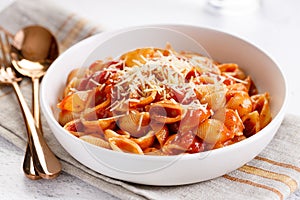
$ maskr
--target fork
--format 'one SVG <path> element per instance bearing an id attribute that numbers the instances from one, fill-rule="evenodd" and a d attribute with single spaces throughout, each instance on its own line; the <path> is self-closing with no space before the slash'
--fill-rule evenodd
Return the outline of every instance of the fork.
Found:
<path id="1" fill-rule="evenodd" d="M 48 146 L 44 139 L 40 130 L 36 125 L 32 114 L 23 96 L 19 86 L 19 82 L 23 79 L 18 77 L 17 77 L 7 58 L 10 58 L 9 53 L 5 48 L 10 46 L 8 37 L 5 32 L 4 35 L 6 46 L 4 43 L 0 33 L 0 43 L 2 55 L 2 59 L 0 61 L 0 83 L 12 86 L 16 94 L 23 116 L 27 131 L 28 141 L 31 153 L 33 160 L 34 168 L 42 178 L 48 179 L 55 178 L 60 173 L 61 169 L 61 164 L 53 153 Z"/>
<path id="2" fill-rule="evenodd" d="M 36 180 L 41 178 L 38 173 L 35 169 L 33 164 L 33 160 L 31 154 L 29 144 L 27 144 L 25 156 L 24 155 L 23 169 L 24 173 L 29 179 Z M 10 55 L 7 59 L 7 54 L 9 54 L 4 52 L 11 52 L 10 48 L 9 43 L 8 37 L 14 37 L 11 35 L 8 36 L 9 32 L 8 34 L 4 28 L 0 26 L 0 31 L 3 31 L 4 33 L 4 37 L 6 44 L 6 46 L 5 45 L 2 41 L 3 40 L 0 40 L 1 44 L 1 51 L 3 55 L 2 56 L 2 63 L 3 67 L 8 66 L 10 66 Z M 22 80 L 20 77 L 17 81 L 18 82 Z M 5 46 L 6 48 L 10 49 L 6 51 Z M 1 34 L 0 36 L 1 38 Z"/>

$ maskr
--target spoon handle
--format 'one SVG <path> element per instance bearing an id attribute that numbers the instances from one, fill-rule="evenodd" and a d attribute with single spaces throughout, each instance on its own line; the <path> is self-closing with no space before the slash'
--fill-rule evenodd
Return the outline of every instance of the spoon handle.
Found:
<path id="1" fill-rule="evenodd" d="M 32 78 L 32 112 L 37 128 L 39 128 L 42 134 L 42 129 L 40 117 L 39 98 L 39 78 Z M 23 170 L 27 178 L 34 180 L 37 180 L 41 178 L 38 173 L 35 169 L 34 167 L 33 160 L 30 150 L 29 143 L 27 143 L 27 146 L 23 163 Z"/>
<path id="2" fill-rule="evenodd" d="M 27 145 L 24 159 L 23 164 L 23 171 L 27 178 L 31 179 L 32 180 L 37 180 L 42 178 L 39 174 L 35 169 L 32 156 L 31 155 L 29 142 L 27 142 Z"/>
<path id="3" fill-rule="evenodd" d="M 40 114 L 40 106 L 39 97 L 40 81 L 39 77 L 32 77 L 32 109 L 33 107 L 32 112 L 33 116 L 37 127 L 42 131 L 42 128 Z"/>
<path id="4" fill-rule="evenodd" d="M 18 99 L 23 115 L 25 123 L 27 129 L 28 139 L 30 147 L 30 151 L 33 159 L 33 163 L 40 176 L 47 179 L 54 178 L 60 173 L 61 169 L 61 165 L 60 163 L 48 146 L 45 141 L 40 130 L 36 127 L 35 121 L 27 104 L 22 94 L 17 82 L 12 82 L 12 84 Z"/>

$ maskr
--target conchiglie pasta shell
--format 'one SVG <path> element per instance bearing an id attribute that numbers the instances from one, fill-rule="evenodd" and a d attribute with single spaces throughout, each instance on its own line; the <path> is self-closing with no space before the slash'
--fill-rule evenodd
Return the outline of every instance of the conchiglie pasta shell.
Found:
<path id="1" fill-rule="evenodd" d="M 109 138 L 109 140 L 108 141 L 112 149 L 116 151 L 128 153 L 140 154 L 144 154 L 142 150 L 138 144 L 131 140 L 127 138 L 121 137 L 112 137 L 114 138 Z"/>
<path id="2" fill-rule="evenodd" d="M 130 138 L 130 134 L 128 132 L 124 131 L 120 132 L 123 134 L 121 134 L 110 129 L 106 129 L 104 132 L 104 135 L 107 140 L 110 138 L 115 137 L 121 137 Z"/>
<path id="3" fill-rule="evenodd" d="M 255 86 L 254 85 L 250 76 L 247 76 L 245 80 L 243 81 L 247 83 L 244 84 L 247 90 L 248 93 L 248 90 L 250 94 L 250 92 L 251 86 Z"/>
<path id="4" fill-rule="evenodd" d="M 178 154 L 185 152 L 187 149 L 187 148 L 182 146 L 179 144 L 175 142 L 177 135 L 178 134 L 174 134 L 170 136 L 169 136 L 167 140 L 163 146 L 162 148 L 162 152 L 167 155 L 171 155 Z"/>
<path id="5" fill-rule="evenodd" d="M 221 143 L 225 141 L 234 137 L 234 133 L 229 131 L 224 124 L 224 123 L 219 120 L 213 119 L 208 119 L 198 126 L 197 132 L 196 132 L 198 137 L 202 139 L 203 141 L 211 144 L 215 144 L 221 142 Z"/>
<path id="6" fill-rule="evenodd" d="M 143 106 L 148 105 L 155 100 L 157 93 L 157 91 L 152 91 L 149 96 L 147 96 L 143 98 L 137 102 L 130 102 L 129 100 L 130 104 L 129 102 L 130 107 L 135 107 L 139 106 L 139 107 Z"/>
<path id="7" fill-rule="evenodd" d="M 96 60 L 96 61 L 92 63 L 89 67 L 89 70 L 93 73 L 97 71 L 103 70 L 103 69 L 105 66 L 105 62 L 104 62 L 101 60 Z"/>
<path id="8" fill-rule="evenodd" d="M 206 95 L 201 99 L 201 103 L 205 104 L 206 102 L 208 105 L 210 109 L 214 110 L 214 111 L 224 107 L 226 102 L 226 91 L 217 91 L 219 92 L 214 92 Z"/>
<path id="9" fill-rule="evenodd" d="M 187 149 L 182 147 L 182 146 L 179 145 L 175 143 L 173 144 L 164 145 L 162 149 L 162 152 L 167 155 L 176 155 L 181 154 L 187 151 Z"/>
<path id="10" fill-rule="evenodd" d="M 237 110 L 238 114 L 242 117 L 247 114 L 251 112 L 252 110 L 252 102 L 248 94 L 248 93 L 241 91 L 236 93 L 228 100 L 228 101 L 226 104 L 226 108 L 232 109 L 233 110 Z"/>
<path id="11" fill-rule="evenodd" d="M 252 111 L 254 112 L 249 113 L 242 118 L 245 128 L 243 132 L 246 137 L 249 137 L 257 133 L 260 129 L 260 124 L 259 113 L 256 111 Z"/>
<path id="12" fill-rule="evenodd" d="M 125 116 L 119 118 L 117 122 L 118 126 L 123 130 L 129 132 L 131 136 L 136 137 L 140 137 L 144 135 L 149 128 L 150 118 L 150 116 L 148 112 L 142 112 L 134 111 Z"/>
<path id="13" fill-rule="evenodd" d="M 162 51 L 160 52 L 164 53 L 164 51 L 156 48 L 140 48 L 142 49 L 138 49 L 125 53 L 127 54 L 123 54 L 120 58 L 121 60 L 125 60 L 125 62 L 126 66 L 131 67 L 139 64 L 144 64 L 145 62 L 144 58 L 154 57 L 155 56 L 157 51 Z"/>
<path id="14" fill-rule="evenodd" d="M 197 85 L 196 87 L 197 93 L 198 91 L 200 95 L 203 96 L 214 93 L 219 92 L 223 92 L 227 91 L 227 89 L 225 85 L 221 84 L 205 84 L 201 85 Z"/>
<path id="15" fill-rule="evenodd" d="M 89 92 L 83 91 L 78 91 L 78 92 L 70 94 L 70 95 L 66 97 L 57 105 L 61 110 L 65 110 L 75 112 L 77 113 L 82 111 L 85 109 L 87 98 L 88 100 Z"/>
<path id="16" fill-rule="evenodd" d="M 79 84 L 81 80 L 76 77 L 75 77 L 69 81 L 65 89 L 64 90 L 63 97 L 65 97 L 69 95 L 74 92 L 74 88 L 76 88 Z"/>
<path id="17" fill-rule="evenodd" d="M 221 72 L 232 72 L 238 69 L 239 67 L 237 64 L 233 63 L 222 63 L 224 64 L 219 64 L 218 67 L 219 68 Z"/>
<path id="18" fill-rule="evenodd" d="M 64 97 L 68 96 L 71 93 L 75 91 L 71 89 L 76 89 L 80 83 L 82 79 L 88 72 L 89 71 L 85 68 L 75 68 L 77 69 L 73 69 L 69 74 L 67 78 L 66 86 L 67 84 L 67 86 L 64 91 Z"/>
<path id="19" fill-rule="evenodd" d="M 260 114 L 260 127 L 263 128 L 269 124 L 272 118 L 271 113 L 270 107 L 269 105 L 269 101 L 265 101 L 263 108 Z"/>
<path id="20" fill-rule="evenodd" d="M 166 100 L 155 103 L 153 103 L 150 107 L 149 114 L 150 112 L 151 118 L 160 123 L 166 124 L 173 123 L 180 121 L 182 117 L 183 110 L 180 104 L 174 102 L 169 100 Z"/>
<path id="21" fill-rule="evenodd" d="M 82 122 L 85 128 L 85 131 L 90 133 L 93 132 L 102 132 L 103 134 L 103 131 L 109 128 L 113 128 L 112 127 L 115 123 L 115 118 L 102 118 L 104 119 L 99 119 L 94 121 L 90 121 L 82 120 Z"/>
<path id="22" fill-rule="evenodd" d="M 254 103 L 254 110 L 257 110 L 259 113 L 260 117 L 260 128 L 264 128 L 271 120 L 272 119 L 270 107 L 269 102 L 269 95 L 268 93 L 264 93 L 264 94 L 255 95 L 251 97 L 251 98 Z"/>
<path id="23" fill-rule="evenodd" d="M 231 77 L 233 77 L 234 81 L 235 79 L 239 81 L 243 81 L 246 77 L 245 73 L 242 71 L 242 70 L 238 69 L 232 72 L 224 72 L 221 74 L 230 78 Z"/>
<path id="24" fill-rule="evenodd" d="M 215 144 L 212 148 L 211 146 L 211 149 L 223 148 L 222 147 L 228 146 L 241 141 L 247 138 L 243 135 L 239 136 L 236 136 L 231 139 L 226 141 L 223 143 L 219 143 Z"/>
<path id="25" fill-rule="evenodd" d="M 96 119 L 98 118 L 97 113 L 101 113 L 100 112 L 105 110 L 110 104 L 111 102 L 109 97 L 107 100 L 96 106 L 92 108 L 88 108 L 82 113 L 82 117 L 87 120 L 91 120 Z"/>
<path id="26" fill-rule="evenodd" d="M 228 109 L 224 108 L 219 110 L 213 115 L 213 119 L 215 119 L 219 120 L 224 123 L 224 124 L 228 129 L 229 130 L 233 132 L 238 136 L 243 135 L 244 126 L 242 120 L 238 114 L 237 111 L 231 110 L 233 109 Z"/>
<path id="27" fill-rule="evenodd" d="M 84 68 L 75 68 L 77 69 L 73 69 L 68 75 L 67 79 L 67 83 L 71 83 L 69 82 L 71 81 L 75 78 L 79 79 L 84 78 L 84 76 L 88 73 L 88 69 Z"/>
<path id="28" fill-rule="evenodd" d="M 204 110 L 200 109 L 196 109 L 194 110 L 187 110 L 187 111 L 184 117 L 180 122 L 179 127 L 179 131 L 184 133 L 192 130 L 204 121 L 210 117 L 212 113 L 210 109 Z"/>
<path id="29" fill-rule="evenodd" d="M 99 137 L 97 137 L 90 135 L 85 135 L 80 137 L 78 137 L 82 140 L 94 145 L 105 148 L 110 149 L 110 146 L 108 142 Z"/>
<path id="30" fill-rule="evenodd" d="M 233 94 L 237 92 L 238 91 L 248 92 L 248 89 L 246 85 L 242 83 L 236 83 L 228 86 L 227 85 L 228 93 L 232 93 Z"/>
<path id="31" fill-rule="evenodd" d="M 217 110 L 220 108 L 224 107 L 224 106 L 226 102 L 225 93 L 226 95 L 227 90 L 226 86 L 222 84 L 206 84 L 204 85 L 198 85 L 196 88 L 197 97 L 200 97 L 199 101 L 203 104 L 207 103 L 210 109 L 211 108 L 213 110 Z"/>
<path id="32" fill-rule="evenodd" d="M 222 64 L 218 65 L 218 66 L 222 73 L 225 73 L 230 75 L 231 76 L 242 80 L 246 78 L 245 74 L 244 73 L 239 67 L 237 64 L 233 63 L 226 63 Z"/>
<path id="33" fill-rule="evenodd" d="M 167 127 L 165 126 L 163 126 L 160 130 L 156 130 L 155 135 L 160 145 L 161 148 L 165 143 L 166 142 L 168 137 L 169 137 L 169 131 Z"/>
<path id="34" fill-rule="evenodd" d="M 161 150 L 154 147 L 151 147 L 144 150 L 144 152 L 145 155 L 156 155 L 160 156 L 164 155 L 162 151 Z"/>
<path id="35" fill-rule="evenodd" d="M 65 124 L 63 128 L 70 132 L 72 134 L 77 137 L 79 137 L 86 134 L 84 131 L 84 127 L 80 119 L 77 119 L 73 120 Z"/>
<path id="36" fill-rule="evenodd" d="M 132 140 L 140 146 L 143 150 L 150 147 L 153 143 L 155 138 L 154 131 L 149 131 L 146 135 L 139 138 L 132 138 Z"/>
<path id="37" fill-rule="evenodd" d="M 78 119 L 80 116 L 80 114 L 65 110 L 64 110 L 60 112 L 58 118 L 59 125 L 60 123 L 63 126 L 67 123 L 75 119 Z"/>
<path id="38" fill-rule="evenodd" d="M 183 55 L 189 59 L 192 65 L 194 65 L 197 71 L 202 72 L 211 72 L 216 74 L 220 74 L 220 71 L 215 62 L 211 59 L 207 57 L 205 57 L 201 55 L 193 53 L 184 52 Z"/>

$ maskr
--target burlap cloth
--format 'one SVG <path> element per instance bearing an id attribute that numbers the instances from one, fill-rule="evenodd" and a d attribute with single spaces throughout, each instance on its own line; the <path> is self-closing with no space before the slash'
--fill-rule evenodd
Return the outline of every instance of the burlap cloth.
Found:
<path id="1" fill-rule="evenodd" d="M 43 122 L 42 120 L 45 137 L 50 147 L 61 161 L 64 171 L 110 194 L 118 197 L 122 199 L 285 199 L 299 188 L 300 182 L 300 117 L 289 115 L 286 116 L 282 124 L 274 139 L 260 155 L 244 166 L 224 176 L 208 181 L 200 183 L 182 186 L 166 187 L 155 187 L 133 184 L 112 179 L 89 169 L 78 162 L 69 155 L 60 145 L 54 137 L 43 118 Z M 96 26 L 73 14 L 40 0 L 20 1 L 16 2 L 0 13 L 0 25 L 13 34 L 22 27 L 26 25 L 39 24 L 47 27 L 56 35 L 60 44 L 60 48 L 61 52 L 75 43 L 91 35 L 102 31 L 100 26 Z M 14 93 L 11 87 L 5 86 L 0 86 L 0 137 L 3 137 L 18 147 L 25 151 L 26 143 L 26 131 L 21 113 Z M 31 105 L 31 85 L 29 79 L 24 79 L 21 84 L 21 89 L 29 105 Z"/>

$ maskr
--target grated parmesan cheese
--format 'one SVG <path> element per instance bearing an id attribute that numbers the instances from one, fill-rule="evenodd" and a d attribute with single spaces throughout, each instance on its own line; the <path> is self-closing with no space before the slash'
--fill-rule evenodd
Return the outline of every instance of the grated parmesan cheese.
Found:
<path id="1" fill-rule="evenodd" d="M 119 66 L 122 62 L 123 66 L 122 70 L 115 68 L 113 69 L 117 71 L 118 79 L 115 83 L 112 91 L 113 101 L 114 101 L 110 107 L 110 111 L 121 108 L 123 103 L 138 102 L 149 95 L 149 92 L 156 91 L 161 95 L 162 100 L 169 99 L 175 103 L 181 103 L 187 109 L 201 109 L 206 112 L 207 104 L 203 104 L 198 100 L 195 92 L 196 88 L 196 82 L 201 84 L 201 80 L 207 80 L 211 84 L 222 84 L 224 80 L 224 77 L 220 76 L 218 69 L 210 60 L 204 57 L 198 56 L 185 57 L 184 55 L 179 55 L 174 52 L 170 51 L 168 56 L 163 55 L 161 51 L 156 51 L 155 57 L 151 58 L 145 57 L 141 54 L 141 60 L 132 60 L 134 66 L 130 67 L 126 66 L 125 62 L 122 61 L 119 62 L 112 67 Z M 180 102 L 176 102 L 169 93 L 169 89 L 184 97 Z M 187 82 L 186 78 L 187 74 L 194 69 L 202 73 L 200 74 L 196 73 Z M 109 76 L 110 72 L 105 75 Z"/>

